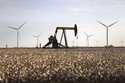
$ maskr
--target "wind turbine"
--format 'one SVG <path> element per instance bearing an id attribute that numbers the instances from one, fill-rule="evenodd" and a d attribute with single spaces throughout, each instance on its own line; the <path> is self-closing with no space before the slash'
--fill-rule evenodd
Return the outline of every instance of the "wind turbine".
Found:
<path id="1" fill-rule="evenodd" d="M 15 30 L 17 33 L 17 49 L 19 46 L 19 33 L 20 29 L 24 26 L 25 23 L 26 25 L 25 21 L 24 23 L 17 28 L 17 27 L 8 26 L 8 28 Z"/>
<path id="2" fill-rule="evenodd" d="M 96 48 L 98 46 L 99 46 L 100 41 L 95 39 L 94 38 Z"/>
<path id="3" fill-rule="evenodd" d="M 106 28 L 106 46 L 108 46 L 108 42 L 109 40 L 108 36 L 109 32 L 109 27 L 110 27 L 117 23 L 119 21 L 116 21 L 109 25 L 108 26 L 103 23 L 99 21 L 97 22 L 102 25 Z"/>
<path id="4" fill-rule="evenodd" d="M 34 38 L 36 38 L 36 46 L 38 49 L 39 45 L 39 40 L 40 34 L 38 35 L 33 35 Z"/>
<path id="5" fill-rule="evenodd" d="M 123 47 L 124 45 L 124 41 L 122 39 L 120 42 L 120 46 Z"/>
<path id="6" fill-rule="evenodd" d="M 84 32 L 84 33 L 86 37 L 86 41 L 88 48 L 89 46 L 89 38 L 93 36 L 94 35 L 88 35 L 88 34 Z"/>

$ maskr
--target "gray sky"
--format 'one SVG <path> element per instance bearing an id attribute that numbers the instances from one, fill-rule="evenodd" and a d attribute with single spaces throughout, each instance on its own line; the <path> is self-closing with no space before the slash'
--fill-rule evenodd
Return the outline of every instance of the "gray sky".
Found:
<path id="1" fill-rule="evenodd" d="M 33 46 L 36 44 L 35 37 L 34 39 L 32 35 L 41 34 L 40 39 L 40 43 L 41 41 L 42 45 L 46 43 L 48 40 L 49 35 L 53 35 L 55 30 L 57 26 L 74 26 L 75 22 L 78 26 L 79 31 L 78 35 L 78 39 L 75 38 L 73 32 L 67 32 L 69 43 L 71 45 L 86 46 L 86 38 L 84 34 L 84 32 L 88 33 L 89 34 L 94 34 L 94 35 L 90 40 L 90 45 L 93 46 L 97 45 L 100 46 L 104 46 L 105 44 L 105 28 L 96 21 L 98 20 L 108 25 L 113 22 L 118 20 L 119 22 L 110 28 L 109 35 L 109 44 L 117 45 L 115 46 L 121 45 L 120 41 L 125 41 L 124 35 L 125 27 L 124 29 L 125 23 L 125 10 L 124 12 L 125 6 L 125 0 L 0 0 L 0 42 L 1 40 L 0 46 L 4 46 L 6 42 L 10 46 L 15 46 L 16 38 L 16 32 L 8 28 L 8 26 L 12 26 L 17 27 L 21 25 L 22 23 L 27 22 L 24 26 L 20 31 L 20 42 L 21 42 L 20 46 Z"/>

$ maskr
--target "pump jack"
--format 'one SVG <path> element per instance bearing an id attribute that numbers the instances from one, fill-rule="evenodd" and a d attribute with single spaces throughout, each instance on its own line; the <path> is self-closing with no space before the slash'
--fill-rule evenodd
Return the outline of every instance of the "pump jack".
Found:
<path id="1" fill-rule="evenodd" d="M 44 44 L 43 48 L 47 48 L 47 45 L 48 47 L 51 43 L 52 44 L 52 48 L 68 48 L 68 44 L 66 35 L 66 31 L 69 30 L 74 30 L 75 38 L 77 35 L 77 31 L 78 33 L 77 26 L 75 23 L 74 27 L 56 27 L 55 33 L 53 37 L 52 34 L 49 38 L 48 37 L 49 41 L 45 46 Z M 62 30 L 62 36 L 61 34 L 60 42 L 58 44 L 57 37 L 58 30 Z M 62 40 L 64 36 L 64 39 L 65 45 L 62 44 Z"/>

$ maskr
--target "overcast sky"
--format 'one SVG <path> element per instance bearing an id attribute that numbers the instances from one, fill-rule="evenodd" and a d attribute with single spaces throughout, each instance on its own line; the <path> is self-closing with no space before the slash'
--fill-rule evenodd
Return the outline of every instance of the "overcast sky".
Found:
<path id="1" fill-rule="evenodd" d="M 20 31 L 20 46 L 35 46 L 36 42 L 35 37 L 34 39 L 32 35 L 34 35 L 41 34 L 40 38 L 40 42 L 41 42 L 43 46 L 48 40 L 49 35 L 53 35 L 55 30 L 57 26 L 74 26 L 74 24 L 78 24 L 78 39 L 75 38 L 74 35 L 73 31 L 67 32 L 68 42 L 69 40 L 69 45 L 73 46 L 86 46 L 86 37 L 83 32 L 85 32 L 89 34 L 93 34 L 93 35 L 90 39 L 90 45 L 93 46 L 97 45 L 100 46 L 104 46 L 105 44 L 106 34 L 106 30 L 104 26 L 100 25 L 97 21 L 97 20 L 102 22 L 107 25 L 111 24 L 115 21 L 119 21 L 118 23 L 111 27 L 110 26 L 109 35 L 109 44 L 115 45 L 116 46 L 124 44 L 125 43 L 120 41 L 125 41 L 125 36 L 124 38 L 125 32 L 125 10 L 124 12 L 125 6 L 125 0 L 0 0 L 0 42 L 1 40 L 0 46 L 4 46 L 6 42 L 9 46 L 16 46 L 16 33 L 15 31 L 8 28 L 8 26 L 18 27 L 19 26 L 25 22 L 27 22 L 26 23 Z"/>

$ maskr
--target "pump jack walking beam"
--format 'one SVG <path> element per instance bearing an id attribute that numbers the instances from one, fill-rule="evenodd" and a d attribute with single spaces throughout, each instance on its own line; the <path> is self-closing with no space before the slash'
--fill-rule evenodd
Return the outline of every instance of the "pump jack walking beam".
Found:
<path id="1" fill-rule="evenodd" d="M 58 27 L 56 28 L 54 36 L 56 36 L 58 30 L 74 30 L 75 36 L 77 35 L 77 30 L 78 32 L 77 27 L 77 25 L 75 23 L 74 27 Z"/>

